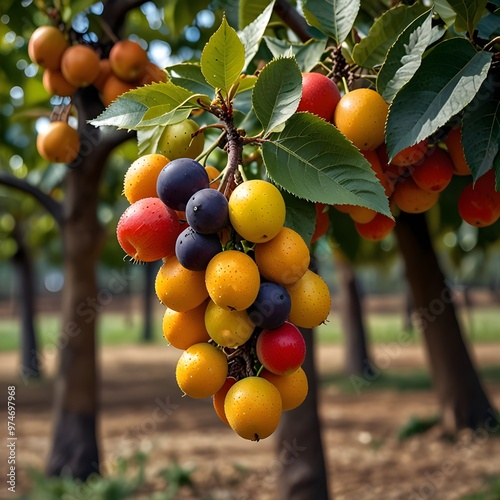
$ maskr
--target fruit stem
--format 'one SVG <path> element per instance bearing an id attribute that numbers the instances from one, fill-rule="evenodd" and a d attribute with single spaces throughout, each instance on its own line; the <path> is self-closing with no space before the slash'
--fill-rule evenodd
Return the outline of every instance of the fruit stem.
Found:
<path id="1" fill-rule="evenodd" d="M 205 151 L 200 154 L 196 159 L 196 161 L 201 162 L 202 159 L 203 161 L 203 165 L 204 167 L 209 156 L 216 148 L 220 146 L 226 135 L 225 127 L 221 127 L 225 129 L 224 130 L 219 136 L 217 140 L 213 142 L 213 144 Z"/>
<path id="2" fill-rule="evenodd" d="M 258 370 L 256 374 L 257 377 L 260 376 L 261 373 L 264 368 L 264 367 L 265 366 L 261 365 Z"/>
<path id="3" fill-rule="evenodd" d="M 342 76 L 342 81 L 344 88 L 344 92 L 346 96 L 350 91 L 348 83 L 346 78 L 344 77 L 346 76 Z"/>

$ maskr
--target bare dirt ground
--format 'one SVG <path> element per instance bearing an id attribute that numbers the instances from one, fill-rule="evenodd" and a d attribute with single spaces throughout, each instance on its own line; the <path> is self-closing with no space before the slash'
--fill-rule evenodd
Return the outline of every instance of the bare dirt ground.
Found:
<path id="1" fill-rule="evenodd" d="M 174 368 L 180 352 L 169 346 L 108 346 L 101 351 L 102 380 L 100 429 L 105 472 L 115 473 L 117 457 L 131 455 L 140 448 L 148 454 L 147 487 L 139 498 L 148 498 L 166 484 L 156 476 L 159 470 L 169 467 L 175 458 L 182 465 L 195 467 L 192 477 L 197 490 L 182 489 L 177 498 L 187 499 L 240 500 L 273 500 L 277 498 L 275 485 L 280 468 L 275 451 L 277 444 L 272 437 L 257 443 L 242 440 L 218 420 L 208 400 L 194 400 L 182 397 L 175 383 Z M 431 391 L 364 391 L 360 394 L 341 392 L 334 384 L 321 389 L 320 412 L 324 428 L 324 443 L 327 459 L 330 489 L 336 499 L 457 499 L 482 489 L 488 476 L 500 474 L 500 439 L 484 431 L 475 434 L 464 432 L 456 442 L 444 441 L 433 431 L 399 442 L 396 431 L 413 416 L 429 417 L 437 413 L 436 399 Z M 51 405 L 53 388 L 51 379 L 55 368 L 54 357 L 47 355 L 48 378 L 44 381 L 26 387 L 16 376 L 17 353 L 0 353 L 0 387 L 3 393 L 7 385 L 15 383 L 17 387 L 17 462 L 20 468 L 17 488 L 20 493 L 30 490 L 28 467 L 42 468 L 49 449 L 52 422 Z M 426 366 L 422 350 L 417 346 L 406 346 L 388 356 L 390 369 L 408 369 Z M 322 376 L 340 370 L 342 365 L 341 346 L 321 346 L 317 351 L 318 369 Z M 500 345 L 481 345 L 473 350 L 480 365 L 489 366 L 500 363 Z M 0 402 L 0 439 L 5 439 L 5 397 Z M 489 385 L 487 389 L 497 407 L 500 406 L 500 385 Z M 4 475 L 6 464 L 4 445 L 0 451 L 0 469 Z M 375 352 L 381 361 L 389 346 L 380 345 Z M 0 496 L 7 493 L 1 485 Z"/>

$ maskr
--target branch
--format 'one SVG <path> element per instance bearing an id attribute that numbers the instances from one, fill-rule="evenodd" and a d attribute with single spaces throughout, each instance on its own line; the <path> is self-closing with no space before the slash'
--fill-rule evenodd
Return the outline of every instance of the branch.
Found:
<path id="1" fill-rule="evenodd" d="M 102 14 L 102 17 L 116 35 L 122 28 L 126 16 L 129 11 L 141 6 L 149 0 L 110 0 L 105 3 L 104 10 Z"/>
<path id="2" fill-rule="evenodd" d="M 296 9 L 289 4 L 288 0 L 277 0 L 274 7 L 275 12 L 292 30 L 303 43 L 307 42 L 311 37 L 308 31 L 309 26 L 304 18 L 298 13 Z"/>
<path id="3" fill-rule="evenodd" d="M 63 222 L 63 212 L 61 203 L 56 201 L 49 195 L 37 187 L 24 180 L 4 172 L 0 172 L 0 184 L 11 187 L 34 197 L 52 216 L 59 226 L 62 226 Z"/>

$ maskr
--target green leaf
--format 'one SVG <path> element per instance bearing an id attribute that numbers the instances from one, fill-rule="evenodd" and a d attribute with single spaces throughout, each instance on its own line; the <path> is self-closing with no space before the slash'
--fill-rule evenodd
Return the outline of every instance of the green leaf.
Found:
<path id="1" fill-rule="evenodd" d="M 500 146 L 500 77 L 492 70 L 481 86 L 477 94 L 470 104 L 465 108 L 462 120 L 462 142 L 467 163 L 472 172 L 474 181 L 493 166 L 500 158 L 499 150 Z M 497 170 L 497 183 L 500 176 Z"/>
<path id="2" fill-rule="evenodd" d="M 224 17 L 219 28 L 210 39 L 204 48 L 201 57 L 201 70 L 207 82 L 215 88 L 221 89 L 221 91 L 227 95 L 228 90 L 236 81 L 242 72 L 245 62 L 245 49 L 235 30 L 229 26 Z"/>
<path id="3" fill-rule="evenodd" d="M 310 25 L 320 30 L 321 32 L 335 40 L 337 45 L 342 44 L 350 33 L 359 10 L 360 4 L 360 0 L 306 0 L 303 5 L 303 9 L 306 19 Z"/>
<path id="4" fill-rule="evenodd" d="M 96 3 L 95 0 L 71 0 L 71 4 L 69 9 L 63 9 L 63 22 L 67 22 L 78 14 L 86 10 L 91 6 Z"/>
<path id="5" fill-rule="evenodd" d="M 456 14 L 450 5 L 446 0 L 434 0 L 434 9 L 442 20 L 443 20 L 447 27 L 449 27 L 454 24 L 456 18 Z"/>
<path id="6" fill-rule="evenodd" d="M 155 126 L 155 127 L 144 128 L 137 131 L 138 152 L 139 156 L 147 154 L 152 154 L 157 152 L 159 141 L 164 131 L 164 127 Z"/>
<path id="7" fill-rule="evenodd" d="M 315 204 L 295 196 L 283 190 L 280 190 L 285 201 L 286 209 L 286 216 L 284 225 L 289 228 L 297 232 L 309 246 L 315 228 L 316 214 Z"/>
<path id="8" fill-rule="evenodd" d="M 144 115 L 141 121 L 136 125 L 136 129 L 147 128 L 154 126 L 160 126 L 164 127 L 168 125 L 172 125 L 183 121 L 189 117 L 192 108 L 176 108 L 172 110 L 166 105 L 160 105 L 149 109 Z"/>
<path id="9" fill-rule="evenodd" d="M 284 130 L 270 141 L 264 142 L 262 149 L 263 159 L 269 176 L 275 183 L 296 196 L 314 202 L 348 204 L 363 206 L 392 217 L 383 188 L 373 172 L 369 163 L 344 135 L 337 130 L 335 126 L 314 115 L 307 113 L 296 113 L 287 122 Z"/>
<path id="10" fill-rule="evenodd" d="M 253 90 L 252 99 L 252 103 L 256 114 L 264 129 L 264 136 L 274 131 L 286 122 L 287 119 L 294 114 L 297 109 L 301 97 L 302 83 L 302 76 L 298 66 L 293 58 L 281 58 L 272 61 L 266 65 L 260 74 Z"/>
<path id="11" fill-rule="evenodd" d="M 141 120 L 148 108 L 147 106 L 142 103 L 123 97 L 122 97 L 111 103 L 97 118 L 89 122 L 96 127 L 103 126 L 114 126 L 120 129 L 126 129 L 130 130 L 134 129 Z"/>
<path id="12" fill-rule="evenodd" d="M 199 64 L 189 63 L 180 63 L 167 68 L 170 77 L 170 81 L 176 85 L 184 88 L 196 94 L 205 94 L 211 99 L 213 99 L 215 95 L 213 87 L 207 83 L 203 75 Z"/>
<path id="13" fill-rule="evenodd" d="M 404 84 L 408 82 L 421 64 L 421 57 L 429 45 L 435 41 L 435 33 L 432 27 L 432 11 L 429 11 L 412 22 L 398 38 L 394 45 L 390 48 L 385 61 L 377 77 L 377 90 L 387 102 L 391 102 L 394 96 Z M 436 33 L 442 36 L 445 30 L 435 27 Z"/>
<path id="14" fill-rule="evenodd" d="M 487 3 L 487 0 L 447 0 L 448 3 L 457 15 L 456 23 L 458 22 L 466 27 L 467 32 L 471 35 L 473 34 L 475 28 L 480 21 Z"/>
<path id="15" fill-rule="evenodd" d="M 500 8 L 494 11 L 494 12 L 487 15 L 481 19 L 477 26 L 478 32 L 478 37 L 484 40 L 489 40 L 500 35 Z"/>
<path id="16" fill-rule="evenodd" d="M 169 0 L 161 4 L 164 11 L 164 21 L 169 31 L 169 34 L 174 38 L 178 38 L 183 32 L 185 27 L 191 25 L 199 11 L 208 7 L 210 1 L 206 0 Z"/>
<path id="17" fill-rule="evenodd" d="M 435 132 L 453 116 L 459 112 L 474 98 L 486 76 L 491 63 L 492 53 L 479 52 L 464 38 L 454 38 L 442 42 L 432 49 L 424 59 L 413 77 L 395 96 L 390 107 L 386 127 L 386 141 L 390 160 L 400 151 L 428 137 Z"/>
<path id="18" fill-rule="evenodd" d="M 246 26 L 243 30 L 238 33 L 240 39 L 243 44 L 245 52 L 245 59 L 244 68 L 247 68 L 253 59 L 257 52 L 262 38 L 264 34 L 272 14 L 275 0 L 273 0 L 256 19 Z"/>
<path id="19" fill-rule="evenodd" d="M 238 25 L 241 30 L 247 26 L 251 23 L 267 8 L 271 0 L 239 0 Z"/>
<path id="20" fill-rule="evenodd" d="M 352 54 L 353 60 L 359 65 L 363 67 L 372 68 L 382 64 L 386 57 L 388 51 L 406 27 L 427 10 L 420 4 L 418 3 L 413 6 L 409 7 L 402 5 L 389 10 L 380 16 L 372 26 L 367 36 L 354 46 Z"/>
<path id="21" fill-rule="evenodd" d="M 326 47 L 326 40 L 320 40 L 318 41 L 311 39 L 304 44 L 294 43 L 289 42 L 275 38 L 268 37 L 264 37 L 267 46 L 275 58 L 288 54 L 290 50 L 294 55 L 301 72 L 309 72 L 317 65 Z"/>

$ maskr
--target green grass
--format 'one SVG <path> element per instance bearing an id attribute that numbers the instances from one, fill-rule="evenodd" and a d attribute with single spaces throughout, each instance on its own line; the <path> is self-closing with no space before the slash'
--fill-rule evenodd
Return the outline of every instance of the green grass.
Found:
<path id="1" fill-rule="evenodd" d="M 462 500 L 496 500 L 500 499 L 500 477 L 489 477 L 486 481 L 487 484 L 483 490 L 474 494 L 462 497 Z"/>
<path id="2" fill-rule="evenodd" d="M 104 313 L 99 317 L 98 330 L 100 343 L 104 345 L 131 344 L 140 342 L 142 331 L 142 318 L 140 314 L 127 315 L 123 313 Z M 369 340 L 372 344 L 396 342 L 403 346 L 420 343 L 420 335 L 415 331 L 406 333 L 403 329 L 403 316 L 399 313 L 375 313 L 367 315 L 366 324 Z M 500 336 L 497 325 L 500 319 L 500 312 L 495 308 L 487 308 L 474 310 L 470 318 L 463 317 L 462 322 L 465 334 L 471 342 L 493 342 L 500 341 Z M 36 320 L 37 334 L 42 346 L 56 345 L 61 322 L 56 314 L 39 314 Z M 19 322 L 17 318 L 0 320 L 0 351 L 16 350 L 19 346 Z M 342 344 L 344 340 L 338 313 L 333 312 L 328 323 L 317 328 L 317 334 L 320 343 Z M 161 331 L 161 312 L 157 311 L 154 320 L 154 342 L 163 342 Z"/>

